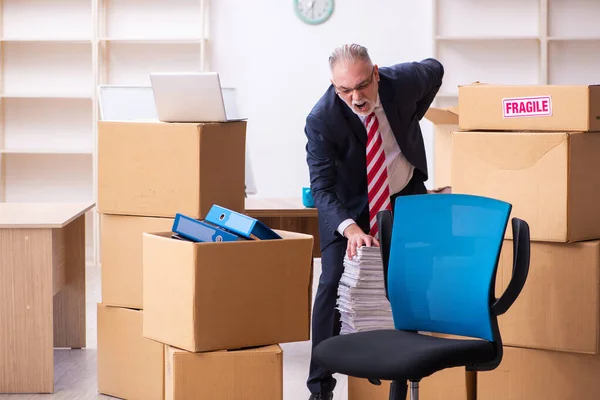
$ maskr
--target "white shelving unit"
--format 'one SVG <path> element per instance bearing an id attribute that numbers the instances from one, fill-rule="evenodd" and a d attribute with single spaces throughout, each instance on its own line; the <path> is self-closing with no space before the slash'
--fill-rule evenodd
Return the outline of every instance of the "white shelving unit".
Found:
<path id="1" fill-rule="evenodd" d="M 433 0 L 434 32 L 434 55 L 447 67 L 444 82 L 435 104 L 440 107 L 454 106 L 458 104 L 458 86 L 478 81 L 495 84 L 600 84 L 600 70 L 597 66 L 600 61 L 600 26 L 597 22 L 600 11 L 600 0 Z"/>
<path id="2" fill-rule="evenodd" d="M 98 111 L 97 84 L 128 85 L 149 85 L 149 73 L 155 71 L 196 71 L 209 69 L 205 51 L 208 38 L 208 0 L 0 0 L 0 201 L 11 202 L 36 201 L 97 201 L 97 133 Z M 99 263 L 99 219 L 95 209 L 87 213 L 87 259 L 89 263 Z"/>

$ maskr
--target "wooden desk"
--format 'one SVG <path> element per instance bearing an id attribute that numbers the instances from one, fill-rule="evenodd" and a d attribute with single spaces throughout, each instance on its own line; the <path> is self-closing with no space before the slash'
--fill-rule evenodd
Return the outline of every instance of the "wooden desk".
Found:
<path id="1" fill-rule="evenodd" d="M 0 203 L 0 393 L 52 393 L 54 389 L 54 347 L 81 348 L 86 346 L 85 299 L 85 214 L 95 204 L 35 203 Z"/>
<path id="2" fill-rule="evenodd" d="M 308 208 L 303 206 L 301 198 L 253 198 L 251 197 L 246 199 L 246 214 L 261 221 L 271 228 L 313 235 L 314 239 L 313 253 L 314 257 L 320 257 L 318 222 L 318 214 L 316 208 Z"/>

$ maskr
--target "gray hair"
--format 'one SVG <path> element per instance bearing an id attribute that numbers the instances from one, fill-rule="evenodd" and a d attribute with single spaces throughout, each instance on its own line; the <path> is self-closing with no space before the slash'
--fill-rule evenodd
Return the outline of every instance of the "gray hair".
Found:
<path id="1" fill-rule="evenodd" d="M 331 71 L 337 63 L 341 61 L 352 62 L 356 62 L 357 60 L 361 60 L 370 64 L 372 64 L 367 48 L 363 46 L 356 44 L 346 44 L 334 49 L 329 58 L 329 63 Z"/>

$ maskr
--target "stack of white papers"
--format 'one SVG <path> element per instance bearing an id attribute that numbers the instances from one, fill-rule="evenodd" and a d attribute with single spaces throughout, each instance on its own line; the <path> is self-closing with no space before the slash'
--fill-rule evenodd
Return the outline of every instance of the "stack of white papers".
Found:
<path id="1" fill-rule="evenodd" d="M 341 335 L 362 331 L 394 328 L 391 306 L 385 295 L 385 289 L 382 260 L 379 247 L 370 247 L 364 246 L 357 249 L 357 254 L 351 259 L 346 255 L 344 261 L 344 271 L 338 289 L 337 307 L 341 315 Z"/>

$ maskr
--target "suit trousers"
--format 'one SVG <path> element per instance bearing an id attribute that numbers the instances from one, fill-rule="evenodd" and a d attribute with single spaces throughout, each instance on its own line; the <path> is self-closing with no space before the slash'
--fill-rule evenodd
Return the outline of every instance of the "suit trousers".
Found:
<path id="1" fill-rule="evenodd" d="M 345 237 L 339 236 L 332 243 L 322 250 L 321 257 L 322 270 L 313 307 L 312 322 L 312 349 L 321 342 L 331 337 L 339 335 L 341 327 L 340 314 L 336 307 L 338 285 L 344 270 L 343 263 L 348 241 Z M 331 372 L 317 365 L 311 360 L 309 368 L 309 376 L 306 384 L 311 393 L 328 392 L 333 391 L 336 385 L 336 381 Z M 426 194 L 427 190 L 420 175 L 414 175 L 404 189 L 391 196 L 392 204 L 396 197 L 405 195 Z M 368 205 L 356 221 L 364 232 L 370 231 Z"/>

